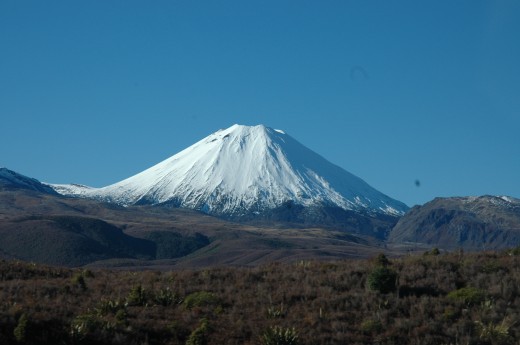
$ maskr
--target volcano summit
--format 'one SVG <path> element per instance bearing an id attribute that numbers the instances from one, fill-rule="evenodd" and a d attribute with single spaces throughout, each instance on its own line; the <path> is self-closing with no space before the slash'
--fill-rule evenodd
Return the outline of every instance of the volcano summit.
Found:
<path id="1" fill-rule="evenodd" d="M 194 209 L 213 215 L 234 218 L 262 213 L 288 205 L 300 207 L 325 207 L 370 214 L 400 216 L 408 209 L 406 205 L 387 196 L 371 187 L 361 179 L 333 164 L 306 147 L 284 132 L 261 125 L 255 126 L 234 125 L 229 128 L 217 131 L 175 155 L 136 175 L 114 184 L 101 188 L 95 188 L 79 185 L 52 185 L 55 190 L 63 195 L 86 197 L 124 205 L 166 205 Z"/>

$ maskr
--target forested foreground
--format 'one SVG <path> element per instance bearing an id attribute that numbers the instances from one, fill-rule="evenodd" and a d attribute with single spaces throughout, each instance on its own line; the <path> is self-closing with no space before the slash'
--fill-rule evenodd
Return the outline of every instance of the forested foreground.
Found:
<path id="1" fill-rule="evenodd" d="M 517 250 L 507 252 L 470 254 L 462 252 L 443 254 L 433 250 L 428 253 L 389 260 L 383 255 L 365 261 L 351 260 L 336 262 L 305 261 L 289 264 L 274 264 L 251 268 L 216 268 L 193 271 L 146 271 L 138 272 L 55 268 L 14 261 L 0 261 L 0 344 L 520 344 L 520 257 Z"/>

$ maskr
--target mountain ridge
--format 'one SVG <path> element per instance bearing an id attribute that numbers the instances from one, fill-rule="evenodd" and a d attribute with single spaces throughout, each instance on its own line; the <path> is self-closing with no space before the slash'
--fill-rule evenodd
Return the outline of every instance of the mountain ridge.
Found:
<path id="1" fill-rule="evenodd" d="M 58 195 L 58 193 L 50 186 L 46 184 L 42 183 L 37 179 L 31 178 L 16 172 L 4 167 L 0 167 L 0 189 L 22 189 L 45 193 L 48 194 Z"/>
<path id="2" fill-rule="evenodd" d="M 497 249 L 516 246 L 520 246 L 520 200 L 512 197 L 484 195 L 483 196 L 436 198 L 424 205 L 412 207 L 397 223 L 389 235 L 388 241 L 395 243 L 410 243 L 436 246 L 447 249 L 465 248 L 470 250 Z"/>

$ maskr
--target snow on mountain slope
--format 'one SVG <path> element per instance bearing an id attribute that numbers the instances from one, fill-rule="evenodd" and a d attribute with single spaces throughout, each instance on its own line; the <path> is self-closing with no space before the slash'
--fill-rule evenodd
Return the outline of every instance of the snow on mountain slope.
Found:
<path id="1" fill-rule="evenodd" d="M 60 194 L 64 195 L 68 195 L 82 197 L 90 197 L 89 193 L 97 189 L 88 186 L 77 184 L 50 184 L 44 183 L 51 187 L 57 192 Z"/>
<path id="2" fill-rule="evenodd" d="M 195 209 L 216 215 L 238 215 L 275 208 L 288 201 L 305 206 L 323 205 L 340 207 L 347 210 L 366 211 L 394 215 L 401 215 L 408 209 L 406 205 L 379 192 L 362 180 L 330 162 L 301 144 L 283 131 L 269 128 L 262 125 L 254 126 L 234 125 L 227 129 L 218 131 L 160 163 L 134 176 L 109 186 L 98 189 L 74 185 L 56 185 L 55 190 L 63 194 L 90 197 L 124 205 L 168 203 L 177 206 Z"/>

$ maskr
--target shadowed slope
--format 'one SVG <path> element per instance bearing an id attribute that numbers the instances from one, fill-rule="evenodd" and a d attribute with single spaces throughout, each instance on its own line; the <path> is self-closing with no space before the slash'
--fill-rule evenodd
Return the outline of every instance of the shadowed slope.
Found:
<path id="1" fill-rule="evenodd" d="M 414 207 L 403 217 L 399 221 L 390 234 L 389 241 L 396 243 L 420 243 L 447 249 L 462 248 L 474 250 L 506 248 L 520 245 L 520 200 L 508 197 L 481 196 L 481 197 L 438 198 L 421 206 Z"/>

